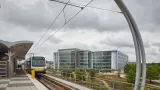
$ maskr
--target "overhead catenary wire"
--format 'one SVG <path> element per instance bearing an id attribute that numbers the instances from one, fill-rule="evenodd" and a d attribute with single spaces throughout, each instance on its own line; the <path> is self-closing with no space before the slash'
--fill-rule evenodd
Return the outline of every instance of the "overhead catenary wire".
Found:
<path id="1" fill-rule="evenodd" d="M 58 17 L 62 12 L 63 11 L 65 22 L 66 24 L 66 19 L 65 15 L 64 10 L 66 6 L 67 5 L 68 5 L 81 8 L 82 10 L 85 5 L 75 3 L 71 3 L 71 1 L 69 4 L 69 2 L 70 0 L 67 2 L 62 1 L 58 0 L 60 1 L 56 0 L 51 0 L 49 1 L 54 1 L 60 3 L 65 4 L 64 8 L 63 8 L 56 18 L 53 22 L 54 23 Z M 122 12 L 111 10 L 103 8 L 96 7 L 92 6 L 85 6 L 87 7 L 97 9 L 109 11 L 118 13 L 122 13 Z M 32 50 L 37 46 L 42 39 L 46 34 L 48 32 L 50 28 L 53 24 L 51 24 L 49 28 L 49 29 L 47 29 L 45 33 L 43 35 L 39 40 L 37 44 L 34 46 Z"/>
<path id="2" fill-rule="evenodd" d="M 119 11 L 110 10 L 105 8 L 101 8 L 93 6 L 87 6 L 87 7 L 96 9 L 108 11 L 118 13 L 123 13 Z M 81 4 L 75 3 L 70 3 L 72 2 L 68 3 L 69 4 L 68 5 L 82 8 L 84 6 L 86 6 Z M 59 3 L 66 4 L 67 2 L 62 1 L 58 0 L 51 0 L 49 1 L 54 1 Z"/>
<path id="3" fill-rule="evenodd" d="M 75 17 L 83 10 L 85 9 L 83 8 L 85 8 L 94 0 L 92 0 L 82 8 L 80 9 L 82 10 L 80 10 L 73 16 L 67 21 L 65 22 L 67 23 L 65 23 L 58 29 L 50 36 L 41 44 L 40 43 L 39 47 L 36 48 L 36 49 L 35 48 L 33 52 L 39 48 L 40 47 L 48 40 L 60 30 L 67 24 Z"/>
<path id="4" fill-rule="evenodd" d="M 63 9 L 63 14 L 65 21 L 66 24 L 66 19 L 64 10 Z"/>
<path id="5" fill-rule="evenodd" d="M 58 0 L 51 0 L 49 1 L 59 2 L 57 3 L 67 4 L 66 2 Z M 68 5 L 76 7 L 83 8 L 83 7 L 78 5 L 74 5 L 70 3 L 69 2 Z M 84 6 L 85 6 L 85 5 L 84 4 Z"/>
<path id="6" fill-rule="evenodd" d="M 39 44 L 42 39 L 50 29 L 55 22 L 58 18 L 62 12 L 63 11 L 64 12 L 65 7 L 66 7 L 70 0 L 68 0 L 68 1 L 62 9 L 58 14 L 56 17 L 47 29 L 42 36 L 38 41 L 30 52 L 35 49 L 35 47 Z M 66 21 L 66 20 L 65 19 L 65 21 Z M 29 53 L 29 52 L 28 51 L 28 53 Z"/>
<path id="7" fill-rule="evenodd" d="M 87 6 L 87 7 L 96 9 L 109 11 L 112 12 L 121 13 L 123 12 L 111 10 L 105 8 L 101 8 L 92 6 Z M 85 6 L 81 4 L 76 4 L 79 5 Z M 77 3 L 73 3 L 71 4 L 75 4 Z"/>

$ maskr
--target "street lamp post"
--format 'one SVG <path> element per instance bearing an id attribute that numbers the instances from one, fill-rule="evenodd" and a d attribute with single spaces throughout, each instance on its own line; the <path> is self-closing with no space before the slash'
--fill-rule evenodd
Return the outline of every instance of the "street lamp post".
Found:
<path id="1" fill-rule="evenodd" d="M 136 57 L 136 79 L 135 83 L 134 90 L 138 90 L 138 86 L 140 81 L 141 70 L 140 72 L 141 68 L 141 59 L 142 61 L 142 77 L 141 90 L 145 90 L 144 89 L 146 78 L 146 60 L 144 47 L 140 32 L 139 31 L 139 30 L 136 23 L 131 14 L 126 6 L 123 2 L 122 0 L 115 0 L 116 3 L 122 12 L 128 23 L 131 31 L 135 47 Z"/>

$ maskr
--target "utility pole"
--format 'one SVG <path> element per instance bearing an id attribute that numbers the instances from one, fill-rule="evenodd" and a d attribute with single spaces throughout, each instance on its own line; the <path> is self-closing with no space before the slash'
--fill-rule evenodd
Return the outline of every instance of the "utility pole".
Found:
<path id="1" fill-rule="evenodd" d="M 123 2 L 122 0 L 114 0 L 122 12 L 127 21 L 131 31 L 134 43 L 136 55 L 136 79 L 134 87 L 134 90 L 138 90 L 138 87 L 140 83 L 140 77 L 142 73 L 142 77 L 141 90 L 144 90 L 146 78 L 146 60 L 144 47 L 140 32 L 139 31 L 138 27 L 134 19 L 126 6 Z M 141 60 L 142 62 L 142 71 L 140 71 L 141 69 Z"/>
<path id="2" fill-rule="evenodd" d="M 31 57 L 34 57 L 35 53 L 29 53 L 27 54 Z"/>

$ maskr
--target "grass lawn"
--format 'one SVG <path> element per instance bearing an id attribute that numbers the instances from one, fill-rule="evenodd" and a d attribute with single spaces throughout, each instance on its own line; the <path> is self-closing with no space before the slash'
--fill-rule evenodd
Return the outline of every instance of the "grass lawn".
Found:
<path id="1" fill-rule="evenodd" d="M 100 78 L 106 80 L 104 79 L 108 80 L 112 80 L 116 81 L 127 82 L 126 79 L 118 77 L 117 75 L 97 75 L 97 78 Z"/>

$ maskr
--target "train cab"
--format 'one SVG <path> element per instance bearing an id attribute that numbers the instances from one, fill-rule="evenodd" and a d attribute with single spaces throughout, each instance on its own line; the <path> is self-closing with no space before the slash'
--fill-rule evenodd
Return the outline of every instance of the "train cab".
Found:
<path id="1" fill-rule="evenodd" d="M 30 73 L 31 73 L 31 70 L 34 70 L 36 74 L 37 73 L 46 73 L 46 61 L 44 57 L 40 56 L 32 56 L 34 57 L 30 57 L 30 58 L 26 60 L 25 65 L 26 71 Z"/>

